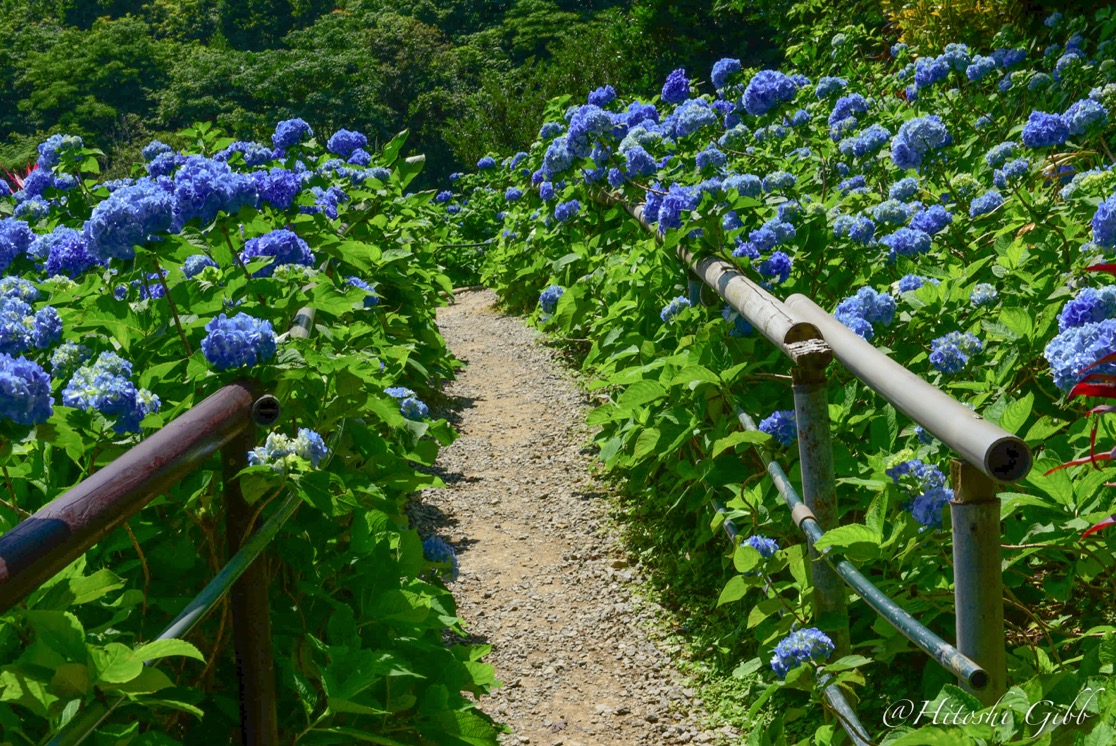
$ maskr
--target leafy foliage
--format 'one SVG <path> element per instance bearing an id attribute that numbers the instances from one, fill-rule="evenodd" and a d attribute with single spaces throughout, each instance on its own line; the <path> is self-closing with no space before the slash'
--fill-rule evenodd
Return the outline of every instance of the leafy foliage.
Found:
<path id="1" fill-rule="evenodd" d="M 53 413 L 34 427 L 1 421 L 4 492 L 0 513 L 3 532 L 229 381 L 249 375 L 278 397 L 283 411 L 263 453 L 240 476 L 246 497 L 266 520 L 287 493 L 301 497 L 301 508 L 276 538 L 267 556 L 282 737 L 307 744 L 367 741 L 386 743 L 495 744 L 496 726 L 467 698 L 485 694 L 494 683 L 492 668 L 481 661 L 487 647 L 445 642 L 463 633 L 452 597 L 402 511 L 410 493 L 441 482 L 425 470 L 455 433 L 411 399 L 401 406 L 388 390 L 401 384 L 428 401 L 457 367 L 434 323 L 434 306 L 451 285 L 424 247 L 439 240 L 441 231 L 424 214 L 427 195 L 403 195 L 422 164 L 399 157 L 406 132 L 385 144 L 365 170 L 338 172 L 312 138 L 252 167 L 212 125 L 198 125 L 178 134 L 191 156 L 164 152 L 182 163 L 156 182 L 134 170 L 142 186 L 166 193 L 180 215 L 201 188 L 215 201 L 230 184 L 250 185 L 252 199 L 141 238 L 133 259 L 102 261 L 69 277 L 45 275 L 41 256 L 20 252 L 7 273 L 27 279 L 36 312 L 53 306 L 62 319 L 62 337 L 25 354 L 52 373 Z M 233 743 L 239 712 L 227 606 L 222 605 L 185 640 L 150 642 L 222 566 L 225 544 L 220 463 L 216 455 L 0 619 L 0 725 L 7 739 L 33 743 L 105 702 L 124 696 L 124 704 L 99 728 L 100 738 L 128 741 L 157 738 L 159 743 Z M 40 159 L 40 170 L 70 189 L 47 186 L 48 215 L 30 221 L 37 237 L 89 226 L 131 187 L 97 179 L 97 151 L 68 142 Z M 54 352 L 64 343 L 82 344 L 87 358 L 111 351 L 131 364 L 132 381 L 114 379 L 115 392 L 143 388 L 157 399 L 133 434 L 113 426 L 112 398 L 102 377 L 79 387 L 76 400 L 102 402 L 86 408 L 63 405 L 74 368 Z M 284 337 L 247 355 L 211 338 L 219 326 L 246 344 L 272 328 L 283 332 L 301 307 L 315 309 L 315 329 L 308 339 Z M 301 239 L 312 254 L 312 265 L 270 266 L 271 256 L 243 250 L 274 231 Z M 255 178 L 293 168 L 297 192 L 283 204 Z M 332 219 L 321 208 L 322 192 L 344 190 Z M 222 178 L 210 183 L 188 178 L 203 163 Z M 16 199 L 0 200 L 0 213 L 11 215 Z M 253 323 L 214 323 L 227 314 Z M 131 221 L 130 213 L 115 212 L 110 220 Z M 225 151 L 230 167 L 211 157 Z"/>

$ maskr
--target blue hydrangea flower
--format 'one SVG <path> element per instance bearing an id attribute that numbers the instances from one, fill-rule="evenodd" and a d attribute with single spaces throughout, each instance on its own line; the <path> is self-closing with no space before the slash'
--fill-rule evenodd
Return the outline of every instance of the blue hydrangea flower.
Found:
<path id="1" fill-rule="evenodd" d="M 847 80 L 842 78 L 829 76 L 825 76 L 820 78 L 815 89 L 815 95 L 819 100 L 824 99 L 841 92 L 847 87 Z"/>
<path id="2" fill-rule="evenodd" d="M 1090 128 L 1101 127 L 1108 122 L 1108 111 L 1102 104 L 1089 98 L 1079 100 L 1070 106 L 1063 116 L 1070 135 L 1084 135 Z"/>
<path id="3" fill-rule="evenodd" d="M 39 237 L 32 252 L 44 262 L 47 276 L 62 275 L 72 278 L 76 278 L 99 264 L 98 260 L 88 252 L 86 240 L 82 232 L 60 225 L 52 233 Z"/>
<path id="4" fill-rule="evenodd" d="M 907 202 L 912 199 L 918 194 L 919 188 L 919 182 L 917 177 L 904 177 L 890 186 L 889 193 L 889 198 L 903 202 Z"/>
<path id="5" fill-rule="evenodd" d="M 1071 300 L 1064 306 L 1058 318 L 1060 331 L 1093 323 L 1116 317 L 1116 286 L 1109 285 L 1099 289 L 1089 288 L 1084 288 Z"/>
<path id="6" fill-rule="evenodd" d="M 0 271 L 5 270 L 15 258 L 29 250 L 32 244 L 36 239 L 36 235 L 25 221 L 9 218 L 2 218 L 0 222 Z"/>
<path id="7" fill-rule="evenodd" d="M 155 182 L 145 179 L 132 185 L 116 190 L 96 206 L 84 226 L 83 231 L 89 254 L 104 263 L 113 258 L 132 259 L 135 255 L 134 245 L 146 243 L 149 236 L 164 232 L 171 228 L 175 213 L 175 201 L 167 190 Z"/>
<path id="8" fill-rule="evenodd" d="M 991 73 L 998 67 L 995 59 L 986 56 L 976 55 L 966 69 L 966 75 L 970 81 L 979 81 Z"/>
<path id="9" fill-rule="evenodd" d="M 53 415 L 53 404 L 50 378 L 39 364 L 21 357 L 14 357 L 0 352 L 0 418 L 11 421 L 18 425 L 31 426 L 44 422 Z"/>
<path id="10" fill-rule="evenodd" d="M 669 74 L 665 82 L 661 92 L 661 98 L 663 102 L 673 104 L 679 104 L 686 100 L 689 96 L 689 80 L 686 78 L 684 69 L 676 69 Z"/>
<path id="11" fill-rule="evenodd" d="M 213 159 L 217 161 L 229 161 L 235 153 L 239 153 L 243 158 L 245 164 L 249 166 L 258 166 L 263 165 L 277 158 L 278 154 L 273 150 L 259 143 L 242 141 L 235 141 L 222 150 L 213 155 Z"/>
<path id="12" fill-rule="evenodd" d="M 353 152 L 359 148 L 365 148 L 367 144 L 367 137 L 363 134 L 359 132 L 340 129 L 331 136 L 327 143 L 327 150 L 343 158 L 347 158 L 351 156 Z"/>
<path id="13" fill-rule="evenodd" d="M 762 181 L 758 176 L 751 174 L 734 174 L 725 178 L 722 183 L 722 190 L 727 191 L 735 190 L 740 196 L 753 197 L 757 197 L 761 195 L 763 190 Z"/>
<path id="14" fill-rule="evenodd" d="M 555 198 L 555 192 L 553 184 L 548 181 L 541 184 L 539 188 L 539 192 L 540 198 L 544 201 L 549 201 Z"/>
<path id="15" fill-rule="evenodd" d="M 797 429 L 796 416 L 794 410 L 777 410 L 759 423 L 759 430 L 772 436 L 782 446 L 789 447 L 797 441 Z"/>
<path id="16" fill-rule="evenodd" d="M 365 291 L 366 295 L 363 301 L 364 308 L 370 308 L 378 305 L 380 299 L 374 287 L 369 283 L 359 277 L 351 276 L 345 277 L 345 284 L 351 287 L 355 287 Z"/>
<path id="17" fill-rule="evenodd" d="M 911 219 L 909 227 L 923 232 L 930 236 L 935 235 L 952 222 L 953 215 L 940 205 L 933 205 L 916 213 Z"/>
<path id="18" fill-rule="evenodd" d="M 6 276 L 0 282 L 0 298 L 7 299 L 16 299 L 24 301 L 26 303 L 31 303 L 39 299 L 41 295 L 40 291 L 29 281 L 24 278 L 16 276 Z"/>
<path id="19" fill-rule="evenodd" d="M 480 170 L 483 170 L 495 167 L 496 163 L 494 158 L 490 156 L 486 156 L 477 161 L 476 167 Z"/>
<path id="20" fill-rule="evenodd" d="M 899 280 L 898 285 L 899 292 L 908 292 L 917 290 L 925 284 L 926 279 L 920 276 L 912 274 L 907 274 Z"/>
<path id="21" fill-rule="evenodd" d="M 565 136 L 559 136 L 552 141 L 544 154 L 542 170 L 546 176 L 552 178 L 559 175 L 570 167 L 573 161 L 573 156 L 568 148 Z"/>
<path id="22" fill-rule="evenodd" d="M 875 335 L 874 324 L 878 323 L 888 327 L 893 321 L 897 306 L 893 297 L 886 293 L 879 293 L 870 287 L 863 287 L 855 294 L 841 301 L 834 312 L 834 318 L 863 338 L 870 341 Z"/>
<path id="23" fill-rule="evenodd" d="M 868 110 L 868 103 L 864 96 L 858 93 L 842 97 L 837 101 L 828 118 L 828 124 L 831 129 L 839 129 L 837 126 L 849 119 L 853 120 L 851 126 L 855 126 L 860 116 L 866 114 Z"/>
<path id="24" fill-rule="evenodd" d="M 588 103 L 595 106 L 602 107 L 606 106 L 614 100 L 617 95 L 615 89 L 610 85 L 606 85 L 596 89 L 589 94 L 588 99 Z"/>
<path id="25" fill-rule="evenodd" d="M 1020 158 L 1007 162 L 1002 169 L 997 169 L 994 173 L 994 185 L 999 188 L 1007 189 L 1010 185 L 1023 180 L 1029 174 L 1030 168 L 1030 161 L 1025 158 Z"/>
<path id="26" fill-rule="evenodd" d="M 330 186 L 327 190 L 316 186 L 310 188 L 310 193 L 315 199 L 315 204 L 311 206 L 300 206 L 300 212 L 308 214 L 321 213 L 331 220 L 339 218 L 339 206 L 352 200 L 343 190 L 336 186 Z"/>
<path id="27" fill-rule="evenodd" d="M 442 203 L 447 202 L 453 198 L 453 192 L 449 190 L 444 190 L 439 192 L 438 192 L 434 199 L 435 203 Z"/>
<path id="28" fill-rule="evenodd" d="M 1056 27 L 1061 20 L 1063 16 L 1063 14 L 1059 12 L 1054 12 L 1044 20 L 1044 25 L 1050 28 Z"/>
<path id="29" fill-rule="evenodd" d="M 505 192 L 504 199 L 509 202 L 514 202 L 520 199 L 523 195 L 523 191 L 515 187 L 508 187 Z"/>
<path id="30" fill-rule="evenodd" d="M 834 650 L 834 645 L 830 638 L 817 628 L 807 628 L 793 631 L 776 645 L 770 664 L 774 672 L 783 680 L 792 669 L 810 661 L 824 662 Z"/>
<path id="31" fill-rule="evenodd" d="M 901 169 L 916 169 L 920 167 L 927 156 L 951 144 L 953 139 L 937 114 L 908 120 L 903 123 L 892 141 L 892 162 Z"/>
<path id="32" fill-rule="evenodd" d="M 57 166 L 64 154 L 80 150 L 83 146 L 83 140 L 78 136 L 55 134 L 39 145 L 37 149 L 39 156 L 37 162 L 38 167 L 44 172 L 50 172 Z"/>
<path id="33" fill-rule="evenodd" d="M 755 549 L 765 558 L 771 558 L 779 549 L 778 543 L 774 540 L 760 535 L 752 535 L 742 542 L 743 545 L 749 546 Z"/>
<path id="34" fill-rule="evenodd" d="M 692 134 L 706 127 L 716 126 L 719 120 L 716 113 L 707 102 L 699 99 L 688 99 L 672 114 L 669 120 L 673 135 L 677 138 L 682 138 Z M 663 127 L 667 127 L 666 122 Z"/>
<path id="35" fill-rule="evenodd" d="M 863 193 L 867 191 L 867 183 L 864 176 L 858 174 L 843 180 L 838 185 L 838 190 L 844 195 Z"/>
<path id="36" fill-rule="evenodd" d="M 173 153 L 173 149 L 168 145 L 158 140 L 154 140 L 142 149 L 141 153 L 145 162 L 150 162 L 160 155 Z"/>
<path id="37" fill-rule="evenodd" d="M 313 132 L 309 124 L 300 118 L 295 118 L 288 120 L 282 121 L 277 124 L 275 132 L 272 136 L 272 143 L 276 149 L 284 151 L 288 150 L 307 138 L 313 137 Z"/>
<path id="38" fill-rule="evenodd" d="M 995 287 L 988 283 L 979 283 L 974 288 L 971 294 L 970 301 L 973 306 L 978 307 L 994 304 L 998 298 L 998 293 Z"/>
<path id="39" fill-rule="evenodd" d="M 1001 193 L 995 189 L 991 189 L 982 195 L 973 199 L 970 204 L 969 215 L 974 218 L 990 213 L 999 207 L 1004 203 L 1004 199 Z"/>
<path id="40" fill-rule="evenodd" d="M 769 193 L 789 189 L 795 186 L 797 179 L 795 176 L 785 171 L 777 171 L 771 173 L 764 177 L 762 183 L 763 191 Z"/>
<path id="41" fill-rule="evenodd" d="M 109 419 L 115 419 L 114 430 L 119 433 L 138 431 L 140 421 L 147 414 L 158 411 L 160 404 L 158 397 L 148 391 L 136 388 L 131 380 L 132 364 L 113 352 L 102 352 L 94 363 L 80 366 L 62 392 L 62 403 L 66 406 L 84 410 L 96 410 Z"/>
<path id="42" fill-rule="evenodd" d="M 756 270 L 762 275 L 771 278 L 770 282 L 764 284 L 775 285 L 782 284 L 788 280 L 792 269 L 792 260 L 784 251 L 774 251 L 769 258 L 760 263 Z"/>
<path id="43" fill-rule="evenodd" d="M 174 176 L 174 220 L 171 230 L 178 230 L 189 221 L 197 218 L 204 225 L 213 221 L 219 212 L 236 213 L 243 206 L 255 205 L 257 201 L 255 182 L 251 176 L 232 171 L 228 164 L 196 155 L 187 156 Z M 93 241 L 90 241 L 95 255 L 99 255 Z M 151 200 L 156 199 L 152 191 Z"/>
<path id="44" fill-rule="evenodd" d="M 50 358 L 51 369 L 54 377 L 61 379 L 67 378 L 84 362 L 91 356 L 91 351 L 83 345 L 67 340 L 54 350 Z"/>
<path id="45" fill-rule="evenodd" d="M 685 308 L 691 307 L 690 301 L 685 296 L 678 296 L 670 301 L 661 311 L 661 320 L 665 323 L 672 323 L 675 317 Z"/>
<path id="46" fill-rule="evenodd" d="M 1052 85 L 1054 79 L 1049 75 L 1042 72 L 1037 72 L 1031 79 L 1028 84 L 1028 90 L 1032 92 L 1040 91 Z"/>
<path id="47" fill-rule="evenodd" d="M 366 167 L 370 165 L 372 158 L 371 154 L 362 148 L 358 148 L 347 158 L 347 164 L 362 167 Z"/>
<path id="48" fill-rule="evenodd" d="M 192 255 L 185 260 L 182 267 L 182 271 L 185 277 L 189 279 L 195 277 L 207 267 L 218 267 L 217 263 L 207 256 L 200 254 Z"/>
<path id="49" fill-rule="evenodd" d="M 1102 321 L 1085 323 L 1067 328 L 1050 341 L 1044 351 L 1044 356 L 1049 363 L 1055 384 L 1063 391 L 1068 392 L 1081 378 L 1086 368 L 1116 349 L 1116 319 L 1109 318 Z M 1116 366 L 1108 364 L 1089 371 L 1100 373 L 1116 373 Z"/>
<path id="50" fill-rule="evenodd" d="M 667 194 L 662 196 L 657 215 L 657 221 L 661 230 L 681 227 L 683 214 L 696 208 L 702 196 L 693 189 L 676 184 L 672 184 Z"/>
<path id="51" fill-rule="evenodd" d="M 722 58 L 713 65 L 711 79 L 716 89 L 724 89 L 727 84 L 729 77 L 733 74 L 740 71 L 742 67 L 740 59 L 731 58 Z"/>
<path id="52" fill-rule="evenodd" d="M 305 266 L 314 266 L 314 257 L 307 243 L 295 233 L 286 229 L 278 229 L 262 236 L 249 239 L 240 255 L 240 261 L 246 266 L 253 259 L 261 257 L 275 257 L 273 262 L 255 271 L 253 277 L 271 277 L 276 267 L 285 264 L 297 264 Z"/>
<path id="53" fill-rule="evenodd" d="M 899 56 L 908 49 L 908 45 L 905 43 L 899 42 L 889 47 L 890 54 L 893 58 Z"/>
<path id="54" fill-rule="evenodd" d="M 1001 48 L 993 51 L 992 56 L 1000 66 L 1006 69 L 1017 66 L 1025 60 L 1027 53 L 1025 48 Z"/>
<path id="55" fill-rule="evenodd" d="M 252 173 L 258 197 L 257 207 L 268 204 L 280 210 L 285 210 L 290 208 L 303 186 L 302 178 L 294 172 L 280 168 L 273 168 L 269 171 L 258 171 Z"/>
<path id="56" fill-rule="evenodd" d="M 539 303 L 544 316 L 549 317 L 555 312 L 558 301 L 565 291 L 561 286 L 555 285 L 551 285 L 540 294 Z"/>
<path id="57" fill-rule="evenodd" d="M 201 343 L 203 353 L 207 361 L 218 371 L 223 371 L 243 367 L 250 367 L 267 361 L 274 357 L 277 349 L 277 338 L 270 322 L 241 313 L 230 319 L 223 313 L 210 321 L 205 328 L 208 333 Z"/>
<path id="58" fill-rule="evenodd" d="M 950 71 L 950 65 L 948 60 L 941 56 L 934 58 L 920 58 L 916 61 L 915 76 L 915 85 L 920 89 L 928 88 L 946 78 Z"/>
<path id="59" fill-rule="evenodd" d="M 994 169 L 999 167 L 1014 155 L 1017 147 L 1015 142 L 1009 141 L 1005 141 L 995 146 L 988 151 L 985 156 L 985 160 L 988 167 Z"/>
<path id="60" fill-rule="evenodd" d="M 696 162 L 699 169 L 703 171 L 719 169 L 724 166 L 727 160 L 727 156 L 721 151 L 711 144 L 701 151 L 696 154 Z"/>
<path id="61" fill-rule="evenodd" d="M 866 245 L 870 244 L 874 239 L 876 228 L 876 224 L 869 218 L 865 216 L 857 216 L 848 228 L 848 234 L 849 238 L 858 243 Z"/>
<path id="62" fill-rule="evenodd" d="M 992 124 L 992 119 L 987 115 L 981 115 L 974 123 L 974 128 L 978 130 L 982 129 Z"/>
<path id="63" fill-rule="evenodd" d="M 450 544 L 440 537 L 432 536 L 423 541 L 423 551 L 425 559 L 429 562 L 448 566 L 441 571 L 442 578 L 455 582 L 459 576 L 459 563 L 456 553 Z"/>
<path id="64" fill-rule="evenodd" d="M 745 90 L 743 98 L 743 104 L 746 111 L 753 116 L 761 116 L 782 103 L 788 101 L 793 100 L 797 92 L 797 86 L 788 76 L 780 72 L 771 70 L 761 70 L 751 80 Z"/>
<path id="65" fill-rule="evenodd" d="M 560 222 L 567 222 L 571 220 L 580 212 L 581 206 L 580 202 L 575 199 L 560 203 L 555 207 L 554 217 Z"/>
<path id="66" fill-rule="evenodd" d="M 873 207 L 873 218 L 879 223 L 887 225 L 905 225 L 911 216 L 911 209 L 903 203 L 894 199 L 889 199 Z"/>
<path id="67" fill-rule="evenodd" d="M 904 487 L 909 498 L 903 505 L 924 528 L 939 528 L 942 524 L 942 510 L 954 497 L 953 491 L 945 486 L 945 475 L 935 466 L 925 463 L 918 459 L 910 459 L 887 469 L 886 472 L 896 485 Z"/>
<path id="68" fill-rule="evenodd" d="M 1031 113 L 1022 133 L 1022 140 L 1024 145 L 1030 148 L 1038 148 L 1055 146 L 1064 144 L 1069 136 L 1069 128 L 1064 118 L 1059 114 L 1050 114 L 1036 110 Z"/>
<path id="69" fill-rule="evenodd" d="M 948 374 L 953 374 L 959 372 L 965 368 L 971 356 L 980 352 L 983 348 L 981 341 L 972 333 L 951 332 L 943 336 L 933 339 L 931 347 L 930 362 L 938 371 Z"/>
<path id="70" fill-rule="evenodd" d="M 1091 222 L 1094 243 L 1105 248 L 1116 248 L 1116 195 L 1112 195 L 1099 204 Z"/>
<path id="71" fill-rule="evenodd" d="M 881 243 L 889 248 L 889 260 L 894 261 L 897 256 L 912 256 L 928 252 L 932 242 L 929 234 L 916 228 L 903 227 L 892 233 L 879 239 Z"/>

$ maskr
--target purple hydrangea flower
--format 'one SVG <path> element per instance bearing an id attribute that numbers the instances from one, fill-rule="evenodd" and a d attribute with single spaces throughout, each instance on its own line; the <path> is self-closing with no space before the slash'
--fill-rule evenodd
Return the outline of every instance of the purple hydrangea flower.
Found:
<path id="1" fill-rule="evenodd" d="M 743 103 L 745 109 L 751 116 L 761 116 L 782 103 L 794 99 L 798 89 L 794 82 L 786 75 L 780 72 L 771 70 L 761 70 L 752 78 L 744 92 Z"/>
<path id="2" fill-rule="evenodd" d="M 759 423 L 759 430 L 770 435 L 782 446 L 789 447 L 797 441 L 797 429 L 796 416 L 794 410 L 777 410 Z"/>
<path id="3" fill-rule="evenodd" d="M 277 124 L 275 132 L 272 136 L 272 143 L 276 149 L 284 151 L 288 150 L 306 138 L 313 137 L 313 132 L 309 124 L 300 118 L 295 118 L 288 120 L 282 121 Z"/>
<path id="4" fill-rule="evenodd" d="M 939 371 L 947 374 L 951 374 L 959 372 L 966 367 L 970 357 L 980 352 L 983 346 L 979 338 L 970 333 L 963 333 L 954 331 L 933 340 L 931 353 L 929 357 L 931 364 Z"/>

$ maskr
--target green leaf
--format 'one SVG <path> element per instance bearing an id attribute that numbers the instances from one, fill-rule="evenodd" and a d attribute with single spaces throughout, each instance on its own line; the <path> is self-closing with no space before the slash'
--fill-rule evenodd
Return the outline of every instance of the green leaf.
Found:
<path id="1" fill-rule="evenodd" d="M 632 458 L 637 461 L 642 459 L 648 455 L 654 453 L 660 439 L 661 433 L 657 428 L 646 428 L 641 431 L 636 441 L 635 447 Z"/>
<path id="2" fill-rule="evenodd" d="M 756 548 L 746 544 L 742 544 L 736 548 L 733 558 L 734 566 L 738 573 L 747 573 L 752 571 L 761 564 L 764 558 Z"/>
<path id="3" fill-rule="evenodd" d="M 123 684 L 133 680 L 141 674 L 143 669 L 143 661 L 135 656 L 134 652 L 125 645 L 112 642 L 102 648 L 90 648 L 94 669 L 97 674 L 95 683 L 116 684 Z"/>
<path id="4" fill-rule="evenodd" d="M 28 622 L 37 635 L 38 639 L 70 661 L 84 665 L 88 658 L 85 642 L 85 632 L 78 618 L 68 611 L 27 611 L 26 616 Z"/>
<path id="5" fill-rule="evenodd" d="M 772 436 L 766 433 L 755 431 L 739 430 L 741 431 L 735 431 L 724 437 L 719 439 L 714 443 L 711 455 L 715 458 L 726 450 L 742 443 L 756 444 L 761 446 L 767 444 L 772 440 Z"/>
<path id="6" fill-rule="evenodd" d="M 183 656 L 204 662 L 204 655 L 193 645 L 185 640 L 171 638 L 153 641 L 135 649 L 134 653 L 136 657 L 145 662 L 171 656 Z"/>
<path id="7" fill-rule="evenodd" d="M 1031 314 L 1025 309 L 1018 307 L 1010 307 L 1002 309 L 999 320 L 1006 327 L 1012 332 L 1020 337 L 1027 339 L 1031 339 L 1034 328 L 1034 323 Z"/>
<path id="8" fill-rule="evenodd" d="M 1000 418 L 999 426 L 1015 435 L 1030 416 L 1034 402 L 1034 392 L 1028 392 L 1025 396 L 1008 404 Z"/>
<path id="9" fill-rule="evenodd" d="M 750 587 L 743 576 L 734 576 L 728 581 L 718 597 L 717 606 L 736 601 L 744 597 Z"/>
<path id="10" fill-rule="evenodd" d="M 882 540 L 882 536 L 866 526 L 861 524 L 847 524 L 827 531 L 814 545 L 819 551 L 829 548 L 835 549 L 853 562 L 863 562 L 877 559 L 880 555 L 879 546 Z"/>
<path id="11" fill-rule="evenodd" d="M 641 380 L 628 387 L 620 396 L 617 401 L 618 406 L 626 409 L 640 406 L 657 400 L 665 396 L 666 392 L 665 388 L 656 381 L 648 380 Z"/>

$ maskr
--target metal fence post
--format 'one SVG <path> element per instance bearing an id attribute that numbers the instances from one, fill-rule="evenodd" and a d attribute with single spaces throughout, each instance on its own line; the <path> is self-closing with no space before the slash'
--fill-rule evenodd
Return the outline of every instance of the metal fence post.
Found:
<path id="1" fill-rule="evenodd" d="M 701 304 L 702 282 L 691 275 L 688 275 L 688 298 L 692 307 L 697 307 Z"/>
<path id="2" fill-rule="evenodd" d="M 276 685 L 269 612 L 268 591 L 269 578 L 262 555 L 247 568 L 231 590 L 230 595 L 237 674 L 240 688 L 241 731 L 244 746 L 277 746 L 279 742 L 276 709 Z M 222 458 L 228 554 L 233 556 L 249 536 L 253 524 L 254 508 L 245 501 L 236 474 L 247 465 L 247 454 L 256 442 L 254 427 L 249 426 L 222 450 Z"/>
<path id="3" fill-rule="evenodd" d="M 804 361 L 793 368 L 793 389 L 804 500 L 823 529 L 828 530 L 837 526 L 837 509 L 827 385 L 823 365 L 812 365 Z M 849 619 L 845 601 L 846 591 L 841 579 L 812 546 L 810 551 L 815 623 L 834 641 L 836 658 L 848 654 L 850 645 Z"/>
<path id="4" fill-rule="evenodd" d="M 966 462 L 954 460 L 951 468 L 955 496 L 951 504 L 953 546 L 957 648 L 984 668 L 988 675 L 987 685 L 977 689 L 962 680 L 961 685 L 987 705 L 992 704 L 1006 691 L 1006 660 L 1004 622 L 1000 506 L 996 483 L 976 468 Z"/>

